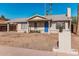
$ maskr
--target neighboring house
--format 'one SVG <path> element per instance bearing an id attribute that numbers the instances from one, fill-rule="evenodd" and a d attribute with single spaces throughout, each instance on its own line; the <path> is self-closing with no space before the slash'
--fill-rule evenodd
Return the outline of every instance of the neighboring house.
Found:
<path id="1" fill-rule="evenodd" d="M 72 21 L 71 16 L 71 9 L 69 8 L 67 8 L 67 14 L 57 15 L 48 15 L 44 16 L 36 15 L 29 18 L 16 19 L 14 20 L 7 21 L 8 26 L 7 27 L 8 32 L 10 27 L 9 27 L 12 23 L 14 25 L 15 23 L 16 27 L 15 30 L 18 32 L 25 32 L 29 33 L 30 32 L 34 32 L 47 33 L 58 33 L 59 31 L 60 25 L 63 29 L 64 30 L 70 30 L 71 28 L 71 19 Z"/>
<path id="2" fill-rule="evenodd" d="M 0 32 L 13 31 L 17 31 L 15 30 L 16 26 L 15 24 L 11 24 L 9 25 L 8 21 L 10 20 L 3 17 L 5 16 L 1 16 L 0 19 Z"/>
<path id="3" fill-rule="evenodd" d="M 9 20 L 5 18 L 2 17 L 4 16 L 1 16 L 0 19 L 0 31 L 8 31 L 6 30 L 7 28 L 7 22 L 5 22 Z"/>

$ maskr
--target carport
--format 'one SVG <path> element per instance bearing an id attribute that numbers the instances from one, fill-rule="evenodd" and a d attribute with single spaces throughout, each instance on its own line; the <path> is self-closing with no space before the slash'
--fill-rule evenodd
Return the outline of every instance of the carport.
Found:
<path id="1" fill-rule="evenodd" d="M 15 31 L 16 31 L 16 24 L 11 24 L 7 22 L 1 22 L 0 25 L 0 31 L 3 32 Z"/>

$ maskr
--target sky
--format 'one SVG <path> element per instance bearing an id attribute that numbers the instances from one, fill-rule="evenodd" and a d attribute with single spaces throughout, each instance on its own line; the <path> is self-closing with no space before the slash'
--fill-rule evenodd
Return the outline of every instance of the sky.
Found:
<path id="1" fill-rule="evenodd" d="M 6 18 L 11 19 L 21 18 L 25 18 L 30 17 L 36 14 L 43 15 L 45 15 L 45 11 L 47 7 L 47 10 L 49 8 L 49 4 L 46 4 L 46 8 L 45 7 L 45 3 L 0 3 L 0 15 L 4 15 Z M 77 3 L 53 3 L 52 6 L 52 15 L 59 14 L 66 14 L 67 12 L 67 8 L 70 7 L 71 8 L 71 12 L 72 16 L 77 16 Z"/>

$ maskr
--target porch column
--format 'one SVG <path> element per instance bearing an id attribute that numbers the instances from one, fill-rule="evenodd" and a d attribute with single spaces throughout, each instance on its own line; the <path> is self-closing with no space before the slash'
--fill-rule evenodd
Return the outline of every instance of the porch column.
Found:
<path id="1" fill-rule="evenodd" d="M 69 23 L 65 22 L 65 29 L 68 30 L 68 24 Z"/>
<path id="2" fill-rule="evenodd" d="M 48 21 L 49 29 L 48 31 L 50 32 L 50 23 L 51 25 L 50 21 Z"/>
<path id="3" fill-rule="evenodd" d="M 7 32 L 9 32 L 9 22 L 7 25 Z"/>

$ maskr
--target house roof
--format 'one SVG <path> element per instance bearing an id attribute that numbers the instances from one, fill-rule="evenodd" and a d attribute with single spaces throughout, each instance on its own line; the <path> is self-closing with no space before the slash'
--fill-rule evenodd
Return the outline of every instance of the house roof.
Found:
<path id="1" fill-rule="evenodd" d="M 63 21 L 70 20 L 72 19 L 68 19 L 66 15 L 64 14 L 60 15 L 50 15 L 44 16 L 48 19 L 51 19 L 53 21 Z"/>
<path id="2" fill-rule="evenodd" d="M 27 19 L 29 18 L 16 18 L 18 19 L 14 19 L 7 22 L 27 22 Z"/>
<path id="3" fill-rule="evenodd" d="M 48 20 L 57 21 L 68 21 L 72 19 L 68 19 L 66 15 L 64 14 L 60 15 L 47 15 L 45 16 L 35 15 L 31 17 L 27 18 L 19 18 L 12 20 L 6 22 L 21 22 L 34 21 L 44 21 Z"/>
<path id="4" fill-rule="evenodd" d="M 46 17 L 38 15 L 34 15 L 36 16 L 33 16 L 27 20 L 30 21 L 45 21 L 50 20 L 46 18 Z"/>

